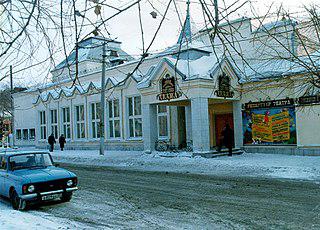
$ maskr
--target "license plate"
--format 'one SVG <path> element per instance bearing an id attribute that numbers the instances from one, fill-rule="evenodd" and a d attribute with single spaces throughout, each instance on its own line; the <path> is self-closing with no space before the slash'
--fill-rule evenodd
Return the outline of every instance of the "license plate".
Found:
<path id="1" fill-rule="evenodd" d="M 62 194 L 53 194 L 51 195 L 47 195 L 42 197 L 42 199 L 43 201 L 52 200 L 58 199 L 62 197 Z"/>

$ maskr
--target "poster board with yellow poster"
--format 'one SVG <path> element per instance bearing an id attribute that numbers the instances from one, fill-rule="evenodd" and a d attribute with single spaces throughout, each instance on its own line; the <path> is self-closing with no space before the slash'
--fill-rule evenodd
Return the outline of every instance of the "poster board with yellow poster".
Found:
<path id="1" fill-rule="evenodd" d="M 284 107 L 282 108 L 267 108 L 247 110 L 243 111 L 243 122 L 244 140 L 244 144 L 296 144 L 296 128 L 295 111 L 294 107 Z"/>

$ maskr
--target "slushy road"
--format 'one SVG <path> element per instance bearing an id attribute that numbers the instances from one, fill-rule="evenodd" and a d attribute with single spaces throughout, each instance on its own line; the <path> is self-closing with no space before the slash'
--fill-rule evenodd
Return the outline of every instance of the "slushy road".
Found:
<path id="1" fill-rule="evenodd" d="M 73 200 L 69 203 L 40 207 L 39 211 L 49 213 L 57 217 L 67 218 L 71 220 L 80 222 L 95 229 L 187 229 L 266 229 L 320 229 L 320 186 L 313 182 L 288 180 L 252 178 L 235 175 L 231 177 L 196 175 L 185 173 L 148 172 L 126 170 L 107 167 L 72 165 L 61 165 L 78 174 L 80 190 L 74 194 Z"/>

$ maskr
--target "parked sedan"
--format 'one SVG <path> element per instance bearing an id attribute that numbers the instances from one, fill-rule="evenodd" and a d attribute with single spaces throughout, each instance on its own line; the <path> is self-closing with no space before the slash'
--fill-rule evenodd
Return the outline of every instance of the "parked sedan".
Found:
<path id="1" fill-rule="evenodd" d="M 77 178 L 75 174 L 65 169 L 60 168 L 54 165 L 51 155 L 47 152 L 43 151 L 15 151 L 4 153 L 0 151 L 0 195 L 1 195 L 10 199 L 13 209 L 20 210 L 25 209 L 28 204 L 60 199 L 61 201 L 66 202 L 70 201 L 72 197 L 72 193 L 77 190 Z"/>

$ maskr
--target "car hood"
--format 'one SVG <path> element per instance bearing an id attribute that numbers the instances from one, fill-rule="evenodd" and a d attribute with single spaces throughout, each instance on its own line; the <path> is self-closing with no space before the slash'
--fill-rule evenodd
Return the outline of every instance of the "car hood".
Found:
<path id="1" fill-rule="evenodd" d="M 62 179 L 73 177 L 76 175 L 72 173 L 67 170 L 60 168 L 52 166 L 52 167 L 43 168 L 39 169 L 26 169 L 13 171 L 15 175 L 24 179 L 25 183 L 34 183 L 48 181 Z"/>

